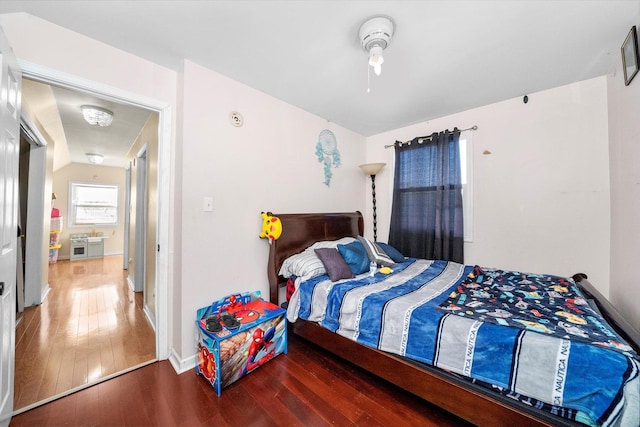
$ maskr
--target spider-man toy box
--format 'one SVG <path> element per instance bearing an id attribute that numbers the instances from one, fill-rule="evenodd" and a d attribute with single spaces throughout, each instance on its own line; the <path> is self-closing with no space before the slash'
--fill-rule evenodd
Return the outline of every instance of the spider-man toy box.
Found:
<path id="1" fill-rule="evenodd" d="M 260 292 L 231 295 L 213 303 L 212 305 L 198 309 L 196 322 L 198 334 L 196 372 L 206 378 L 219 396 L 223 389 L 281 353 L 287 353 L 287 340 L 285 310 L 260 298 Z"/>

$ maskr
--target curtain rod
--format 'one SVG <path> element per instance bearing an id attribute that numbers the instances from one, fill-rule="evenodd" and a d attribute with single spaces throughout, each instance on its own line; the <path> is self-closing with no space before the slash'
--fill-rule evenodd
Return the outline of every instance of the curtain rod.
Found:
<path id="1" fill-rule="evenodd" d="M 460 130 L 460 132 L 469 131 L 474 131 L 478 129 L 478 126 L 476 125 L 472 126 L 472 127 Z M 390 148 L 395 146 L 395 142 L 394 144 L 385 145 L 384 148 Z M 420 137 L 417 139 L 429 139 L 432 137 L 430 136 L 426 136 L 424 137 Z M 401 142 L 401 145 L 408 144 L 412 141 L 404 141 L 406 142 Z"/>

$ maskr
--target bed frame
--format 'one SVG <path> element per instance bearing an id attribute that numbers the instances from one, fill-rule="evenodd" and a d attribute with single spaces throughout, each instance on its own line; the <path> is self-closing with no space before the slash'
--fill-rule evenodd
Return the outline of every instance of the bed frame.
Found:
<path id="1" fill-rule="evenodd" d="M 299 320 L 290 325 L 289 330 L 315 344 L 354 364 L 476 425 L 507 426 L 573 426 L 582 425 L 535 409 L 475 385 L 437 368 L 364 346 L 325 329 L 312 322 Z M 286 258 L 303 250 L 316 241 L 337 239 L 342 237 L 363 235 L 364 222 L 361 212 L 344 213 L 290 214 L 274 214 L 282 221 L 283 231 L 279 239 L 272 242 L 269 253 L 268 270 L 271 302 L 279 304 L 280 289 L 285 286 L 286 280 L 277 273 Z M 603 314 L 624 335 L 639 353 L 640 333 L 624 320 L 588 281 L 585 274 L 574 275 L 588 295 L 596 298 Z"/>

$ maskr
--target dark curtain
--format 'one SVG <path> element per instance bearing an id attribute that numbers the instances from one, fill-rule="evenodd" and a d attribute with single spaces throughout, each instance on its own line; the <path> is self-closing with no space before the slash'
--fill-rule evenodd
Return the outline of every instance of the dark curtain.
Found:
<path id="1" fill-rule="evenodd" d="M 457 128 L 452 132 L 446 131 L 433 134 L 429 137 L 414 138 L 410 144 L 397 142 L 395 146 L 395 168 L 392 213 L 390 227 L 389 244 L 400 250 L 404 255 L 416 258 L 448 260 L 463 263 L 463 247 L 464 241 L 461 172 L 459 140 L 460 132 Z"/>

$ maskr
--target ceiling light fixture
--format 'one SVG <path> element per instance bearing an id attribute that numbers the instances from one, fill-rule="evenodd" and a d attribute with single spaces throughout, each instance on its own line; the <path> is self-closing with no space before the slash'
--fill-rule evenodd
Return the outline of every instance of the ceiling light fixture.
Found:
<path id="1" fill-rule="evenodd" d="M 102 127 L 109 126 L 112 122 L 114 113 L 109 110 L 100 107 L 87 105 L 83 105 L 81 108 L 82 110 L 84 119 L 91 125 L 97 125 Z"/>
<path id="2" fill-rule="evenodd" d="M 87 160 L 92 164 L 100 164 L 103 162 L 104 156 L 100 154 L 92 153 L 86 153 Z"/>
<path id="3" fill-rule="evenodd" d="M 381 66 L 384 61 L 383 52 L 389 45 L 393 36 L 394 30 L 394 25 L 390 18 L 383 16 L 377 16 L 369 19 L 361 25 L 359 32 L 359 36 L 361 43 L 363 49 L 369 53 L 369 58 L 368 63 L 374 70 L 374 72 L 378 77 L 381 73 Z"/>

